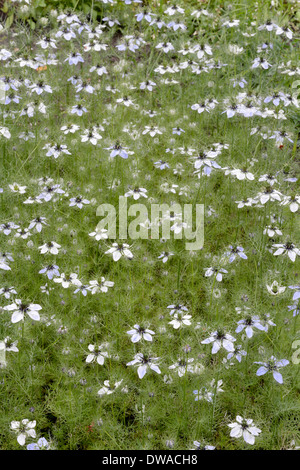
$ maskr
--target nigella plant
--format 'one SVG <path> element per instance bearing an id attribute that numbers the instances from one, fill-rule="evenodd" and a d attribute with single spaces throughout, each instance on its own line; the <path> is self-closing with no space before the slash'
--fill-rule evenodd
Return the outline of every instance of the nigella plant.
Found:
<path id="1" fill-rule="evenodd" d="M 185 306 L 181 304 L 172 304 L 166 307 L 169 309 L 170 309 L 170 315 L 173 315 L 175 313 L 181 313 L 188 312 L 188 308 Z"/>
<path id="2" fill-rule="evenodd" d="M 39 321 L 40 317 L 39 312 L 42 308 L 39 304 L 24 303 L 19 299 L 15 299 L 14 303 L 11 304 L 2 308 L 5 310 L 14 312 L 12 313 L 11 322 L 13 323 L 17 323 L 24 320 L 25 316 L 25 314 L 29 316 L 32 320 Z"/>
<path id="3" fill-rule="evenodd" d="M 223 268 L 219 267 L 209 267 L 211 268 L 207 268 L 205 273 L 205 277 L 209 277 L 214 276 L 217 281 L 220 282 L 221 282 L 223 278 L 223 274 L 227 274 L 229 272 Z"/>
<path id="4" fill-rule="evenodd" d="M 134 357 L 134 359 L 126 364 L 128 366 L 134 365 L 137 366 L 137 370 L 139 378 L 142 379 L 145 375 L 147 373 L 148 369 L 152 370 L 159 374 L 162 372 L 156 363 L 159 359 L 160 358 L 157 358 L 145 355 L 142 353 L 137 353 Z"/>
<path id="5" fill-rule="evenodd" d="M 152 342 L 152 337 L 155 333 L 155 332 L 147 328 L 141 326 L 137 324 L 135 324 L 133 329 L 128 331 L 127 330 L 127 334 L 131 336 L 131 342 L 136 343 L 143 339 L 146 341 Z"/>
<path id="6" fill-rule="evenodd" d="M 202 341 L 201 340 L 201 344 L 208 344 L 212 343 L 213 345 L 211 353 L 215 354 L 223 347 L 226 351 L 231 352 L 235 351 L 234 350 L 234 345 L 233 343 L 237 340 L 233 336 L 229 334 L 224 332 L 222 329 L 217 329 L 219 330 L 214 331 L 208 338 Z"/>
<path id="7" fill-rule="evenodd" d="M 229 360 L 233 357 L 235 357 L 238 362 L 240 362 L 242 361 L 242 357 L 247 355 L 247 352 L 244 350 L 243 350 L 241 345 L 237 345 L 239 346 L 236 346 L 233 352 L 229 352 L 227 356 L 227 360 Z"/>
<path id="8" fill-rule="evenodd" d="M 255 437 L 259 436 L 261 432 L 259 428 L 255 426 L 252 419 L 244 418 L 238 415 L 236 418 L 236 422 L 227 425 L 231 428 L 230 436 L 236 438 L 243 438 L 246 443 L 252 445 L 255 443 Z"/>
<path id="9" fill-rule="evenodd" d="M 184 376 L 187 372 L 194 373 L 194 366 L 192 363 L 194 362 L 194 358 L 189 358 L 183 359 L 179 358 L 178 361 L 170 366 L 169 367 L 170 370 L 175 370 L 177 373 L 179 377 L 180 377 Z"/>
<path id="10" fill-rule="evenodd" d="M 17 439 L 18 443 L 22 446 L 24 446 L 27 438 L 29 437 L 34 438 L 36 437 L 36 432 L 35 430 L 36 422 L 35 420 L 31 421 L 30 420 L 26 418 L 27 419 L 22 419 L 22 421 L 12 421 L 10 427 L 12 431 L 16 434 L 17 434 Z"/>
<path id="11" fill-rule="evenodd" d="M 215 446 L 213 446 L 209 444 L 202 443 L 198 441 L 193 441 L 194 448 L 190 450 L 215 450 Z"/>
<path id="12" fill-rule="evenodd" d="M 236 258 L 247 259 L 247 255 L 244 252 L 244 248 L 240 246 L 235 246 L 229 245 L 230 251 L 225 254 L 229 257 L 229 263 L 232 263 Z"/>
<path id="13" fill-rule="evenodd" d="M 99 396 L 110 395 L 116 391 L 119 388 L 123 381 L 123 379 L 120 380 L 115 382 L 114 385 L 112 385 L 110 380 L 105 380 L 104 383 L 103 387 L 97 392 Z"/>
<path id="14" fill-rule="evenodd" d="M 238 326 L 235 331 L 237 332 L 235 333 L 239 333 L 244 330 L 245 330 L 247 338 L 252 338 L 254 332 L 254 328 L 255 328 L 261 331 L 266 331 L 265 326 L 261 325 L 261 323 L 260 318 L 256 315 L 252 316 L 251 318 L 250 314 L 248 317 L 242 320 L 238 321 Z"/>
<path id="15" fill-rule="evenodd" d="M 298 302 L 293 305 L 288 306 L 288 310 L 293 312 L 293 317 L 297 316 L 298 314 L 299 316 L 300 310 L 299 302 Z"/>
<path id="16" fill-rule="evenodd" d="M 131 247 L 128 244 L 124 243 L 113 243 L 111 248 L 104 253 L 107 254 L 112 254 L 113 260 L 117 261 L 123 256 L 128 259 L 132 259 L 133 255 L 129 248 Z"/>
<path id="17" fill-rule="evenodd" d="M 216 395 L 225 391 L 222 389 L 223 381 L 222 379 L 216 381 L 214 378 L 210 383 L 208 387 L 205 387 L 205 386 L 198 390 L 194 390 L 193 393 L 195 396 L 195 401 L 204 400 L 210 403 L 213 403 Z"/>
<path id="18" fill-rule="evenodd" d="M 86 358 L 86 362 L 89 363 L 96 362 L 100 365 L 104 365 L 104 361 L 108 356 L 108 355 L 107 351 L 102 350 L 104 349 L 103 345 L 101 345 L 97 347 L 93 344 L 89 344 L 88 346 L 89 352 Z"/>
<path id="19" fill-rule="evenodd" d="M 47 440 L 43 437 L 38 439 L 37 443 L 31 443 L 26 446 L 27 450 L 51 450 L 50 445 Z"/>
<path id="20" fill-rule="evenodd" d="M 299 298 L 300 300 L 300 283 L 299 285 L 289 286 L 290 289 L 295 290 L 294 294 L 293 295 L 293 301 L 298 301 Z"/>
<path id="21" fill-rule="evenodd" d="M 106 150 L 111 150 L 110 157 L 113 158 L 117 156 L 119 156 L 124 159 L 127 159 L 128 157 L 128 152 L 127 148 L 122 146 L 118 140 L 113 146 L 106 148 Z"/>
<path id="22" fill-rule="evenodd" d="M 39 273 L 42 274 L 46 274 L 48 278 L 48 279 L 52 280 L 54 276 L 60 276 L 59 269 L 60 268 L 56 265 L 53 264 L 49 265 L 48 265 L 40 270 Z"/>
<path id="23" fill-rule="evenodd" d="M 281 374 L 279 371 L 279 369 L 288 365 L 289 361 L 286 359 L 277 360 L 275 356 L 271 356 L 271 358 L 266 362 L 253 362 L 262 366 L 257 370 L 256 375 L 259 376 L 265 375 L 267 373 L 272 373 L 274 380 L 280 384 L 284 383 L 283 382 L 283 379 Z"/>
<path id="24" fill-rule="evenodd" d="M 283 244 L 275 244 L 271 247 L 277 248 L 275 252 L 273 253 L 275 257 L 276 256 L 283 255 L 287 255 L 289 259 L 293 262 L 295 262 L 297 256 L 300 256 L 300 249 L 295 246 L 292 242 L 288 241 L 287 243 Z"/>
<path id="25" fill-rule="evenodd" d="M 193 448 L 192 465 L 197 459 L 197 450 L 260 448 L 265 449 L 298 448 L 296 427 L 291 426 L 291 410 L 295 410 L 298 393 L 296 380 L 299 349 L 297 334 L 300 309 L 299 260 L 299 214 L 300 208 L 298 152 L 299 114 L 299 75 L 296 1 L 242 2 L 248 15 L 240 14 L 240 0 L 225 2 L 114 0 L 80 1 L 0 0 L 7 19 L 0 18 L 0 151 L 1 155 L 0 190 L 0 379 L 1 409 L 6 411 L 1 423 L 1 448 L 31 450 L 116 448 L 123 449 Z M 270 7 L 270 18 L 263 18 L 259 3 Z"/>

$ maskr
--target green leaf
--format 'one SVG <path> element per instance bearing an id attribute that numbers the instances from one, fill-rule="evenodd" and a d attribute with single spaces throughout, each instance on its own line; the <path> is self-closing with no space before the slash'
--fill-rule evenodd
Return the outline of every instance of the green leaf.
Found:
<path id="1" fill-rule="evenodd" d="M 83 12 L 86 14 L 90 13 L 91 9 L 91 7 L 89 5 L 85 4 L 83 6 Z"/>
<path id="2" fill-rule="evenodd" d="M 32 30 L 34 30 L 36 26 L 36 23 L 30 19 L 28 19 L 28 22 Z"/>
<path id="3" fill-rule="evenodd" d="M 12 25 L 14 17 L 14 14 L 10 14 L 12 15 L 8 16 L 5 22 L 5 27 L 6 29 L 10 28 L 11 24 Z"/>
<path id="4" fill-rule="evenodd" d="M 8 9 L 8 4 L 6 3 L 4 3 L 3 7 L 1 9 L 2 12 L 7 13 Z"/>
<path id="5" fill-rule="evenodd" d="M 47 6 L 45 2 L 45 0 L 37 0 L 36 3 L 35 7 L 37 8 L 38 7 L 45 7 Z"/>

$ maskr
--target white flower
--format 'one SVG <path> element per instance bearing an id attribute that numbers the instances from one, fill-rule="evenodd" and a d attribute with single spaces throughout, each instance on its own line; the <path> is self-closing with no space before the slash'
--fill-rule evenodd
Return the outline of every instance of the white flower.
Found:
<path id="1" fill-rule="evenodd" d="M 43 308 L 38 304 L 28 304 L 22 303 L 21 299 L 16 299 L 15 302 L 7 306 L 3 307 L 3 309 L 9 311 L 13 311 L 13 313 L 11 319 L 12 323 L 16 323 L 23 320 L 26 313 L 32 320 L 39 321 L 40 319 L 40 314 L 37 312 Z"/>
<path id="2" fill-rule="evenodd" d="M 119 380 L 121 381 L 114 382 L 116 383 L 114 385 L 110 385 L 110 381 L 109 380 L 105 380 L 104 382 L 104 386 L 98 391 L 98 395 L 102 396 L 105 395 L 109 395 L 113 393 L 121 384 L 123 381 L 123 379 Z"/>
<path id="3" fill-rule="evenodd" d="M 151 81 L 152 80 L 147 80 L 146 82 L 142 82 L 140 85 L 140 89 L 144 90 L 145 89 L 149 89 L 147 90 L 152 91 L 154 86 L 156 86 L 156 83 Z"/>
<path id="4" fill-rule="evenodd" d="M 212 55 L 212 51 L 211 47 L 207 44 L 202 44 L 200 45 L 196 45 L 194 48 L 194 52 L 197 52 L 197 55 L 198 59 L 202 59 L 205 55 L 205 54 L 210 55 Z"/>
<path id="5" fill-rule="evenodd" d="M 87 109 L 79 103 L 80 104 L 74 105 L 71 109 L 71 114 L 78 114 L 76 115 L 81 116 L 84 114 L 82 113 L 87 113 Z"/>
<path id="6" fill-rule="evenodd" d="M 6 127 L 0 127 L 0 135 L 3 135 L 5 138 L 10 139 L 11 135 L 11 134 L 8 128 Z M 0 53 L 1 55 L 1 50 Z"/>
<path id="7" fill-rule="evenodd" d="M 115 101 L 118 103 L 123 103 L 126 107 L 133 106 L 134 104 L 132 100 L 127 97 L 121 97 L 123 98 L 119 98 Z"/>
<path id="8" fill-rule="evenodd" d="M 153 137 L 157 134 L 162 134 L 162 133 L 157 126 L 145 126 L 145 128 L 143 132 L 141 133 L 144 135 L 148 133 L 149 133 L 151 137 Z"/>
<path id="9" fill-rule="evenodd" d="M 0 254 L 0 269 L 7 270 L 5 271 L 11 270 L 10 266 L 5 262 L 7 260 L 2 256 Z"/>
<path id="10" fill-rule="evenodd" d="M 49 253 L 57 255 L 59 251 L 59 249 L 62 246 L 53 241 L 50 242 L 48 242 L 41 246 L 39 246 L 40 253 L 42 254 Z"/>
<path id="11" fill-rule="evenodd" d="M 25 445 L 26 438 L 29 436 L 29 437 L 34 438 L 36 437 L 36 432 L 34 428 L 36 425 L 36 421 L 30 421 L 27 419 L 23 419 L 21 422 L 17 421 L 12 421 L 11 424 L 11 430 L 13 430 L 17 435 L 18 433 L 17 439 L 18 443 L 22 446 Z"/>
<path id="12" fill-rule="evenodd" d="M 20 186 L 19 184 L 15 183 L 11 184 L 10 183 L 9 188 L 10 188 L 12 192 L 16 192 L 20 194 L 24 194 L 26 191 L 26 187 L 28 186 Z"/>
<path id="13" fill-rule="evenodd" d="M 224 273 L 228 273 L 228 271 L 223 268 L 211 267 L 210 268 L 206 268 L 205 277 L 211 277 L 212 275 L 216 275 L 216 280 L 219 282 L 221 282 L 223 277 L 222 274 Z"/>
<path id="14" fill-rule="evenodd" d="M 43 92 L 44 91 L 48 93 L 52 93 L 52 90 L 50 86 L 46 84 L 41 81 L 36 84 L 32 84 L 30 87 L 32 91 L 33 93 L 34 91 L 37 95 L 41 95 Z"/>
<path id="15" fill-rule="evenodd" d="M 103 349 L 103 345 L 98 346 L 97 350 L 95 347 L 95 345 L 90 344 L 88 347 L 90 354 L 89 353 L 86 359 L 86 362 L 89 363 L 96 361 L 99 365 L 103 365 L 104 363 L 104 358 L 109 356 L 107 352 L 102 350 Z"/>
<path id="16" fill-rule="evenodd" d="M 95 145 L 97 144 L 98 140 L 102 139 L 102 137 L 99 133 L 94 130 L 90 130 L 89 129 L 85 130 L 83 135 L 81 135 L 81 142 L 89 142 Z"/>
<path id="17" fill-rule="evenodd" d="M 105 293 L 107 292 L 109 287 L 113 287 L 114 286 L 114 282 L 108 281 L 106 281 L 104 277 L 101 277 L 101 279 L 100 283 L 96 280 L 89 281 L 90 287 L 89 285 L 88 290 L 90 290 L 92 294 L 95 294 L 99 292 L 103 292 Z"/>
<path id="18" fill-rule="evenodd" d="M 261 192 L 257 195 L 257 197 L 261 204 L 264 204 L 269 201 L 281 201 L 281 193 L 270 186 L 268 187 L 267 187 L 265 191 Z"/>
<path id="19" fill-rule="evenodd" d="M 147 328 L 141 327 L 137 324 L 134 324 L 134 329 L 127 331 L 127 334 L 131 335 L 131 342 L 136 343 L 143 339 L 147 341 L 152 342 L 152 337 L 155 333 L 151 330 Z"/>
<path id="20" fill-rule="evenodd" d="M 31 234 L 27 228 L 21 229 L 22 228 L 18 229 L 17 230 L 14 236 L 16 237 L 14 238 L 18 238 L 27 239 L 30 235 L 31 237 Z"/>
<path id="21" fill-rule="evenodd" d="M 168 261 L 169 257 L 174 255 L 174 253 L 172 252 L 165 252 L 161 253 L 158 257 L 158 259 L 162 259 L 162 262 L 165 263 Z"/>
<path id="22" fill-rule="evenodd" d="M 241 345 L 237 345 L 239 346 L 236 346 L 234 352 L 232 352 L 228 353 L 227 358 L 227 360 L 229 360 L 233 357 L 235 357 L 239 363 L 242 359 L 242 356 L 246 356 L 247 354 L 247 352 L 243 350 Z"/>
<path id="23" fill-rule="evenodd" d="M 76 52 L 72 52 L 69 56 L 68 55 L 64 61 L 69 63 L 69 65 L 76 65 L 80 62 L 83 63 L 84 61 L 84 60 L 80 54 L 81 53 Z M 81 91 L 77 89 L 76 91 Z"/>
<path id="24" fill-rule="evenodd" d="M 282 384 L 283 380 L 282 375 L 277 370 L 289 364 L 289 361 L 285 359 L 279 360 L 278 360 L 273 356 L 271 356 L 270 360 L 267 362 L 254 362 L 255 364 L 259 364 L 262 366 L 257 370 L 256 374 L 257 376 L 261 376 L 269 372 L 273 374 L 273 378 L 280 384 Z"/>
<path id="25" fill-rule="evenodd" d="M 177 13 L 184 14 L 184 9 L 179 6 L 174 5 L 173 7 L 173 5 L 169 7 L 163 12 L 166 14 L 172 16 Z"/>
<path id="26" fill-rule="evenodd" d="M 136 188 L 132 190 L 131 190 L 126 193 L 125 192 L 125 197 L 133 197 L 134 200 L 136 200 L 140 198 L 141 197 L 147 198 L 148 197 L 146 193 L 147 193 L 147 190 L 144 188 Z"/>
<path id="27" fill-rule="evenodd" d="M 4 295 L 5 298 L 8 299 L 10 298 L 11 294 L 17 294 L 16 289 L 15 291 L 14 287 L 2 287 L 4 288 L 0 288 L 0 295 Z"/>
<path id="28" fill-rule="evenodd" d="M 42 192 L 37 198 L 45 201 L 46 202 L 50 201 L 54 195 L 55 194 L 64 194 L 65 192 L 65 191 L 61 189 L 59 184 L 58 184 L 51 186 L 47 186 L 43 188 Z"/>
<path id="29" fill-rule="evenodd" d="M 124 159 L 127 159 L 129 154 L 133 154 L 134 152 L 129 152 L 126 147 L 124 147 L 117 141 L 115 145 L 104 149 L 109 150 L 111 150 L 110 157 L 110 158 L 114 158 L 115 156 L 119 156 Z"/>
<path id="30" fill-rule="evenodd" d="M 39 234 L 42 230 L 43 225 L 48 225 L 46 222 L 46 218 L 44 217 L 37 217 L 31 221 L 29 226 L 28 229 L 29 230 L 30 230 L 35 227 L 36 230 Z"/>
<path id="31" fill-rule="evenodd" d="M 166 307 L 169 309 L 170 309 L 170 315 L 174 315 L 172 314 L 177 313 L 183 314 L 183 313 L 188 311 L 188 308 L 181 304 L 173 304 Z"/>
<path id="32" fill-rule="evenodd" d="M 246 180 L 253 181 L 254 179 L 254 175 L 250 172 L 249 172 L 245 169 L 235 169 L 231 171 L 231 175 L 236 176 L 237 179 L 239 180 L 243 180 L 248 179 Z"/>
<path id="33" fill-rule="evenodd" d="M 229 44 L 228 48 L 230 52 L 236 55 L 236 54 L 240 54 L 244 49 L 243 47 L 240 47 L 234 44 Z"/>
<path id="34" fill-rule="evenodd" d="M 183 376 L 188 372 L 194 373 L 194 366 L 190 364 L 194 361 L 194 358 L 183 359 L 183 360 L 179 358 L 177 362 L 169 367 L 169 369 L 174 370 L 177 372 L 179 377 L 181 377 Z"/>
<path id="35" fill-rule="evenodd" d="M 239 257 L 243 259 L 247 259 L 247 255 L 244 252 L 244 248 L 240 246 L 234 246 L 230 245 L 229 248 L 232 250 L 228 252 L 227 252 L 225 256 L 229 256 L 229 263 L 231 263 L 237 258 L 235 257 Z"/>
<path id="36" fill-rule="evenodd" d="M 0 269 L 7 270 L 11 270 L 11 269 L 7 263 L 9 261 L 14 261 L 11 255 L 11 253 L 7 253 L 8 252 L 4 253 L 0 253 Z"/>
<path id="37" fill-rule="evenodd" d="M 66 136 L 68 133 L 72 133 L 73 134 L 78 130 L 79 130 L 80 127 L 78 125 L 74 124 L 71 124 L 63 126 L 62 125 L 61 129 Z"/>
<path id="38" fill-rule="evenodd" d="M 296 248 L 294 244 L 290 242 L 285 243 L 287 244 L 275 244 L 271 246 L 278 249 L 276 251 L 274 254 L 274 256 L 278 256 L 282 254 L 287 254 L 289 258 L 292 262 L 295 262 L 296 258 L 296 256 L 300 256 L 300 249 Z"/>
<path id="39" fill-rule="evenodd" d="M 266 23 L 263 24 L 257 27 L 258 31 L 264 30 L 268 30 L 266 31 L 270 32 L 274 30 L 277 30 L 278 26 L 270 20 L 267 20 Z"/>
<path id="40" fill-rule="evenodd" d="M 269 225 L 268 227 L 267 225 L 263 232 L 263 234 L 267 234 L 270 238 L 273 238 L 275 234 L 279 236 L 283 235 L 282 234 L 281 230 L 280 230 L 276 227 L 272 225 Z"/>
<path id="41" fill-rule="evenodd" d="M 293 213 L 297 212 L 299 208 L 300 204 L 300 196 L 294 195 L 296 196 L 284 196 L 284 198 L 282 202 L 281 201 L 281 205 L 289 205 L 290 211 Z"/>
<path id="42" fill-rule="evenodd" d="M 215 447 L 211 445 L 203 444 L 202 444 L 198 441 L 193 441 L 194 448 L 190 450 L 215 450 Z"/>
<path id="43" fill-rule="evenodd" d="M 48 36 L 45 37 L 41 39 L 43 40 L 38 41 L 36 44 L 40 44 L 43 50 L 44 49 L 48 49 L 48 47 L 51 47 L 55 49 L 57 48 L 56 44 L 56 40 Z"/>
<path id="44" fill-rule="evenodd" d="M 50 445 L 47 440 L 43 437 L 38 439 L 37 443 L 32 443 L 27 445 L 27 450 L 50 450 Z"/>
<path id="45" fill-rule="evenodd" d="M 238 438 L 243 437 L 244 441 L 252 446 L 255 442 L 255 437 L 259 435 L 262 431 L 254 425 L 252 419 L 245 419 L 238 415 L 236 418 L 236 422 L 232 423 L 228 425 L 231 429 L 230 436 L 233 437 Z"/>
<path id="46" fill-rule="evenodd" d="M 283 27 L 277 26 L 276 35 L 280 35 L 285 34 L 286 37 L 291 40 L 293 38 L 293 34 L 292 30 L 287 27 Z"/>
<path id="47" fill-rule="evenodd" d="M 47 150 L 46 156 L 52 156 L 56 159 L 62 154 L 64 154 L 71 155 L 71 154 L 67 148 L 67 146 L 63 144 L 61 144 L 63 145 L 57 144 L 52 145 L 48 143 L 42 148 Z"/>
<path id="48" fill-rule="evenodd" d="M 160 49 L 164 51 L 166 53 L 168 53 L 170 51 L 174 50 L 174 49 L 173 45 L 169 42 L 165 43 L 159 43 L 156 47 L 156 49 Z"/>
<path id="49" fill-rule="evenodd" d="M 206 102 L 201 102 L 203 103 L 198 104 L 200 103 L 193 104 L 191 107 L 192 110 L 198 110 L 196 111 L 200 114 L 204 111 L 210 112 L 209 111 L 209 109 Z"/>
<path id="50" fill-rule="evenodd" d="M 189 326 L 191 325 L 191 321 L 189 320 L 193 317 L 190 315 L 183 315 L 180 313 L 175 313 L 172 321 L 168 322 L 173 326 L 174 329 L 178 329 L 182 326 L 184 325 Z"/>
<path id="51" fill-rule="evenodd" d="M 82 196 L 78 196 L 75 198 L 70 198 L 70 202 L 69 207 L 77 206 L 79 209 L 83 208 L 83 204 L 90 204 L 90 201 L 86 199 L 85 200 Z"/>
<path id="52" fill-rule="evenodd" d="M 80 286 L 81 284 L 80 280 L 78 279 L 77 278 L 78 275 L 76 273 L 72 273 L 69 275 L 64 274 L 66 273 L 62 273 L 60 277 L 52 279 L 56 283 L 61 283 L 63 288 L 67 288 L 71 285 Z"/>
<path id="53" fill-rule="evenodd" d="M 112 254 L 113 258 L 114 261 L 118 261 L 122 256 L 124 256 L 129 259 L 133 259 L 133 255 L 129 249 L 130 247 L 129 245 L 125 243 L 123 244 L 113 243 L 111 248 L 104 253 L 107 254 Z"/>
<path id="54" fill-rule="evenodd" d="M 10 338 L 11 337 L 7 337 L 2 341 L 0 341 L 0 351 L 7 351 L 18 352 L 19 350 L 17 347 L 18 340 L 13 342 Z"/>
<path id="55" fill-rule="evenodd" d="M 293 301 L 298 301 L 299 298 L 300 300 L 300 284 L 298 285 L 296 285 L 292 286 L 294 285 L 289 286 L 289 288 L 296 291 L 293 295 Z"/>
<path id="56" fill-rule="evenodd" d="M 266 333 L 268 330 L 270 325 L 271 326 L 276 326 L 276 325 L 270 318 L 270 314 L 263 314 L 263 315 L 260 321 L 261 325 L 264 326 Z"/>
<path id="57" fill-rule="evenodd" d="M 76 34 L 70 29 L 69 28 L 65 28 L 62 30 L 58 30 L 58 31 L 55 36 L 58 37 L 63 37 L 66 41 L 70 41 L 72 38 L 76 38 Z"/>
<path id="58" fill-rule="evenodd" d="M 247 338 L 252 338 L 253 334 L 253 328 L 256 328 L 262 331 L 266 331 L 264 326 L 260 324 L 260 320 L 258 316 L 248 316 L 247 318 L 242 320 L 238 321 L 238 325 L 239 325 L 236 330 L 236 333 L 239 333 L 245 329 L 246 333 Z"/>
<path id="59" fill-rule="evenodd" d="M 229 352 L 233 352 L 234 350 L 234 346 L 233 342 L 237 340 L 234 337 L 229 334 L 225 333 L 221 330 L 217 330 L 212 333 L 210 337 L 202 341 L 201 340 L 201 344 L 208 344 L 213 343 L 212 351 L 212 354 L 216 354 L 220 349 L 222 347 L 223 347 Z"/>
<path id="60" fill-rule="evenodd" d="M 221 388 L 223 384 L 223 379 L 216 381 L 214 378 L 210 383 L 208 388 L 204 386 L 199 390 L 194 390 L 193 393 L 195 396 L 196 394 L 195 401 L 204 400 L 210 403 L 213 403 L 215 395 L 219 393 L 221 393 L 225 391 Z"/>
<path id="61" fill-rule="evenodd" d="M 96 231 L 89 233 L 89 236 L 94 237 L 98 241 L 104 239 L 108 239 L 108 230 L 103 228 L 104 229 L 98 230 L 96 227 Z"/>
<path id="62" fill-rule="evenodd" d="M 279 286 L 279 284 L 276 280 L 274 281 L 273 281 L 271 285 L 266 285 L 268 292 L 272 295 L 278 295 L 282 293 L 286 290 L 286 287 L 282 286 Z"/>
<path id="63" fill-rule="evenodd" d="M 253 62 L 251 67 L 252 69 L 254 68 L 261 67 L 266 70 L 267 69 L 272 66 L 265 58 L 259 57 L 261 58 L 255 58 Z"/>
<path id="64" fill-rule="evenodd" d="M 45 267 L 44 267 L 38 272 L 41 274 L 46 274 L 49 280 L 53 279 L 54 276 L 58 276 L 60 275 L 58 266 L 54 264 L 50 264 Z"/>
<path id="65" fill-rule="evenodd" d="M 98 64 L 99 65 L 93 66 L 91 67 L 89 71 L 89 72 L 93 72 L 96 71 L 99 76 L 102 76 L 104 74 L 108 74 L 107 70 L 105 66 L 102 66 Z"/>
<path id="66" fill-rule="evenodd" d="M 125 365 L 129 366 L 134 365 L 138 365 L 138 369 L 137 370 L 139 378 L 142 379 L 145 375 L 148 369 L 150 369 L 154 371 L 159 374 L 161 373 L 159 367 L 154 363 L 160 359 L 158 358 L 154 358 L 149 356 L 145 356 L 141 353 L 137 353 L 134 357 L 134 359 Z"/>

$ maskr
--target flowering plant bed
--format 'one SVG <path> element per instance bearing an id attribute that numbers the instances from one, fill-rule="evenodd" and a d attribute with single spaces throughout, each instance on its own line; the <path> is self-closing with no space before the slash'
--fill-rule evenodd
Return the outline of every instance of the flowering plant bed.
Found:
<path id="1" fill-rule="evenodd" d="M 3 19 L 0 34 L 0 146 L 1 157 L 0 282 L 0 450 L 190 450 L 293 449 L 299 447 L 299 356 L 300 241 L 299 218 L 299 24 L 295 2 L 178 2 L 126 0 L 104 0 L 74 5 L 65 9 L 26 0 L 13 3 L 14 19 Z"/>

